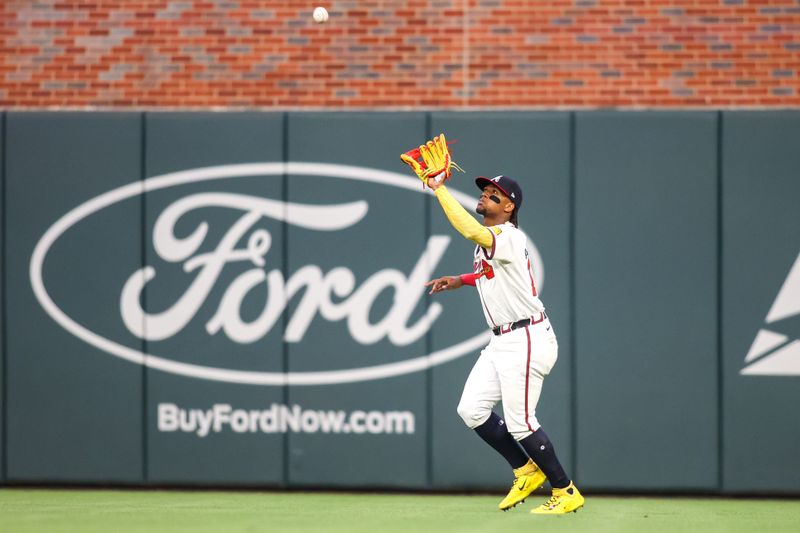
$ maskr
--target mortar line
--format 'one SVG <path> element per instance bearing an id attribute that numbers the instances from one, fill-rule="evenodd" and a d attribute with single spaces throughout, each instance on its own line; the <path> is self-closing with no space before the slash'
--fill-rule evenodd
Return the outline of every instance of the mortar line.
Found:
<path id="1" fill-rule="evenodd" d="M 470 9 L 468 0 L 463 0 L 462 29 L 462 73 L 464 81 L 462 85 L 462 104 L 464 108 L 469 108 L 469 92 L 470 88 L 469 75 L 470 71 L 469 66 L 469 41 L 468 34 Z M 430 138 L 430 130 L 427 137 Z"/>

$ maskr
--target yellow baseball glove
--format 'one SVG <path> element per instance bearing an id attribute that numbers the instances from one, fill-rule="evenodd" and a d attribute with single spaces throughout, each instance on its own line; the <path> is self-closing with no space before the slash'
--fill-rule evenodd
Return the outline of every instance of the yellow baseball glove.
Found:
<path id="1" fill-rule="evenodd" d="M 428 178 L 447 179 L 451 177 L 451 167 L 461 172 L 465 172 L 456 163 L 452 161 L 444 134 L 442 133 L 418 148 L 413 149 L 401 154 L 400 158 L 413 169 L 415 173 L 422 181 L 424 186 L 427 183 Z"/>

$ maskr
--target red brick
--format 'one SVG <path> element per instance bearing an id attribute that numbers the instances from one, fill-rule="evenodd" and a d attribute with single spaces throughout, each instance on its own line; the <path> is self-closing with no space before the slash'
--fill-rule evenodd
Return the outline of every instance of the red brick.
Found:
<path id="1" fill-rule="evenodd" d="M 289 23 L 309 16 L 309 8 L 275 0 L 242 0 L 236 8 L 224 11 L 224 26 L 218 23 L 223 12 L 217 2 L 197 1 L 176 20 L 157 20 L 156 13 L 167 5 L 164 1 L 99 2 L 62 0 L 51 8 L 69 13 L 66 20 L 52 21 L 32 13 L 20 24 L 6 2 L 0 5 L 0 90 L 5 92 L 4 105 L 39 107 L 65 105 L 80 107 L 93 105 L 165 107 L 256 106 L 416 107 L 611 106 L 668 107 L 686 105 L 726 106 L 730 105 L 799 106 L 800 76 L 772 77 L 773 70 L 800 69 L 800 51 L 790 46 L 800 41 L 795 31 L 761 32 L 764 25 L 798 26 L 800 14 L 762 15 L 757 5 L 793 5 L 783 0 L 728 7 L 717 0 L 680 0 L 683 16 L 664 15 L 661 10 L 677 6 L 669 0 L 602 0 L 592 8 L 575 7 L 573 0 L 561 0 L 533 6 L 520 0 L 498 0 L 497 7 L 482 7 L 470 1 L 469 27 L 465 34 L 460 3 L 449 8 L 435 23 L 426 13 L 441 13 L 434 0 L 410 0 L 387 18 L 376 13 L 389 10 L 384 4 L 366 2 L 323 25 Z M 50 41 L 65 51 L 53 53 L 32 44 L 54 28 L 62 28 L 65 34 Z M 41 82 L 85 82 L 90 89 L 46 91 L 39 88 Z M 107 19 L 125 20 L 114 27 L 131 29 L 134 33 L 113 43 Z M 481 84 L 468 99 L 459 96 L 468 81 Z M 12 79 L 20 67 L 31 73 L 31 83 Z M 254 9 L 270 9 L 274 15 L 270 20 L 251 16 Z M 771 95 L 771 87 L 793 88 L 794 95 Z M 692 87 L 692 96 L 672 95 L 673 87 Z M 105 80 L 117 65 L 127 65 L 116 80 Z M 356 97 L 337 98 L 338 90 L 356 91 Z M 718 25 L 701 22 L 703 16 L 719 17 Z M 250 46 L 249 52 L 232 52 L 230 46 Z M 754 80 L 755 86 L 736 86 L 739 79 Z M 626 25 L 627 18 L 642 18 L 645 23 Z M 103 97 L 102 90 L 123 91 L 112 97 Z M 563 85 L 567 80 L 581 80 L 582 85 Z M 594 41 L 577 40 L 582 35 L 594 37 Z M 620 27 L 631 27 L 631 32 L 614 31 Z M 678 49 L 663 48 L 670 44 L 682 44 Z M 711 66 L 725 62 L 727 69 Z M 553 23 L 568 18 L 571 24 Z"/>

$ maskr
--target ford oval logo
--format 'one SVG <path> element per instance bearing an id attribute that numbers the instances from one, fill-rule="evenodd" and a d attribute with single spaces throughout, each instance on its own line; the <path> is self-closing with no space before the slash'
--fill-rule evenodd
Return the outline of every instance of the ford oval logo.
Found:
<path id="1" fill-rule="evenodd" d="M 259 319 L 244 323 L 237 309 L 250 288 L 266 282 L 271 290 L 281 291 L 292 282 L 261 268 L 271 244 L 270 232 L 252 228 L 263 216 L 315 231 L 336 231 L 357 224 L 370 209 L 365 201 L 323 206 L 285 203 L 279 200 L 232 193 L 200 193 L 181 197 L 163 210 L 154 223 L 152 241 L 157 255 L 168 262 L 182 263 L 184 270 L 198 272 L 192 283 L 170 309 L 151 315 L 140 306 L 140 293 L 157 272 L 149 265 L 131 274 L 120 291 L 120 319 L 135 337 L 155 342 L 172 337 L 193 320 L 226 262 L 234 258 L 251 262 L 256 267 L 241 275 L 228 287 L 213 317 L 204 326 L 210 336 L 221 331 L 234 343 L 251 343 L 263 338 L 274 325 L 285 304 L 268 301 Z M 298 162 L 281 163 L 267 162 L 206 167 L 174 172 L 131 183 L 97 196 L 71 210 L 51 226 L 38 241 L 31 258 L 29 274 L 35 296 L 48 315 L 73 336 L 109 354 L 151 368 L 192 378 L 253 385 L 319 385 L 366 381 L 412 373 L 456 359 L 483 347 L 491 334 L 484 329 L 447 348 L 427 354 L 420 354 L 400 361 L 357 368 L 300 372 L 261 372 L 200 365 L 179 361 L 167 354 L 144 353 L 89 330 L 69 316 L 50 298 L 41 273 L 46 256 L 54 243 L 73 226 L 101 210 L 141 194 L 199 182 L 261 176 L 302 175 L 333 179 L 355 180 L 424 193 L 418 180 L 398 173 L 356 166 Z M 319 280 L 336 287 L 344 300 L 312 311 L 331 321 L 345 317 L 352 340 L 366 346 L 386 337 L 395 346 L 407 345 L 427 332 L 443 310 L 440 303 L 434 301 L 414 325 L 405 324 L 421 295 L 421 290 L 402 291 L 403 283 L 415 287 L 427 278 L 447 247 L 451 237 L 432 235 L 414 270 L 408 277 L 392 268 L 376 272 L 356 288 L 353 274 L 345 267 L 336 268 Z M 173 230 L 178 219 L 191 210 L 211 207 L 235 209 L 241 216 L 210 253 L 196 253 L 207 236 L 207 225 L 201 223 L 187 236 L 178 238 Z M 394 306 L 378 325 L 368 323 L 367 317 L 371 303 L 383 287 L 393 284 L 398 290 Z M 290 320 L 283 338 L 288 342 L 299 342 L 311 317 Z M 539 252 L 529 238 L 527 247 L 537 268 L 538 286 L 544 282 L 542 261 Z M 470 210 L 476 205 L 476 198 L 451 189 L 457 200 Z M 250 232 L 245 249 L 234 248 Z"/>

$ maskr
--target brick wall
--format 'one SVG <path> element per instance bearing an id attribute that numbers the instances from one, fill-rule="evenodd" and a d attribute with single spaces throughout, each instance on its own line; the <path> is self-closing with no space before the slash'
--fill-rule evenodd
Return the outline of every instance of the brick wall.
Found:
<path id="1" fill-rule="evenodd" d="M 129 0 L 2 0 L 0 7 L 0 106 L 5 108 L 84 107 L 405 107 L 589 107 L 762 106 L 798 107 L 800 101 L 800 0 L 363 0 L 179 0 L 169 1 Z M 332 17 L 326 25 L 314 25 L 309 14 L 317 3 L 327 5 Z"/>

